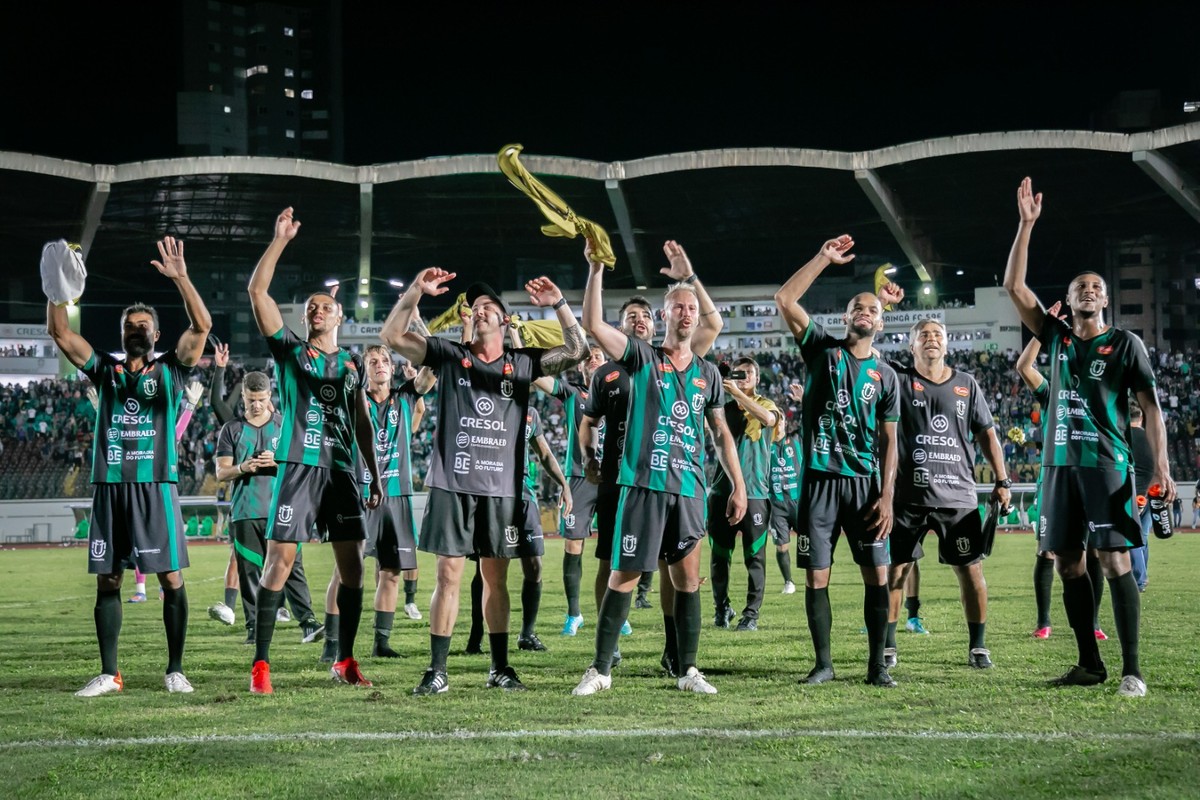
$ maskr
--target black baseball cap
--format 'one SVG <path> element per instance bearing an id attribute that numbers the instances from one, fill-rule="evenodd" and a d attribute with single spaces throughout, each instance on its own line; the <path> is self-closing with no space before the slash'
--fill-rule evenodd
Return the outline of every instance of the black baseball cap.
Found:
<path id="1" fill-rule="evenodd" d="M 493 300 L 501 309 L 505 315 L 510 314 L 509 310 L 499 294 L 494 291 L 487 283 L 481 282 L 474 282 L 465 290 L 465 298 L 468 306 L 472 306 L 479 297 L 487 297 Z"/>

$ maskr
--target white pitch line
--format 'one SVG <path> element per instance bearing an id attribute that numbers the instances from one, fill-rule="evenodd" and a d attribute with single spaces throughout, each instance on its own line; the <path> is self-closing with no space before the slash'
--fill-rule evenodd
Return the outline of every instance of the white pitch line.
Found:
<path id="1" fill-rule="evenodd" d="M 95 601 L 95 592 L 90 594 L 77 596 L 61 596 L 27 601 L 0 603 L 0 610 L 5 610 L 21 608 L 27 608 L 40 605 L 50 605 L 60 603 L 84 601 Z M 191 579 L 185 581 L 185 585 L 202 584 L 214 582 L 220 580 L 224 580 L 223 576 Z M 148 593 L 157 588 L 157 582 L 153 585 L 148 584 Z M 130 584 L 126 583 L 125 588 Z"/>
<path id="2" fill-rule="evenodd" d="M 240 734 L 82 739 L 46 739 L 6 742 L 0 742 L 0 751 L 31 748 L 72 748 L 177 746 L 221 743 L 244 744 L 269 744 L 302 740 L 322 742 L 341 741 L 371 741 L 394 742 L 411 741 L 555 739 L 656 738 L 692 736 L 735 740 L 810 738 L 835 739 L 903 739 L 921 741 L 997 741 L 1048 742 L 1085 740 L 1095 742 L 1161 741 L 1200 742 L 1200 732 L 1092 733 L 1066 732 L 1028 733 L 1016 732 L 900 731 L 798 729 L 712 729 L 700 728 L 668 729 L 661 728 L 626 730 L 586 729 L 548 729 L 544 730 L 423 732 L 419 731 L 373 732 L 317 732 Z"/>

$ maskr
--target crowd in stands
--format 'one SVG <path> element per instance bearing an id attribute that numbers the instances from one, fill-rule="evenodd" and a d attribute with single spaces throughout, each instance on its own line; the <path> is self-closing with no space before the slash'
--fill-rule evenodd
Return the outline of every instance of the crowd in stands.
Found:
<path id="1" fill-rule="evenodd" d="M 87 497 L 90 493 L 90 471 L 94 410 L 87 396 L 88 380 L 47 379 L 24 386 L 0 385 L 0 499 L 27 497 Z M 1016 351 L 1003 352 L 957 351 L 947 357 L 954 367 L 972 373 L 983 389 L 995 418 L 1011 473 L 1019 484 L 1037 481 L 1043 436 L 1041 410 L 1015 373 Z M 1151 351 L 1167 430 L 1173 474 L 1178 482 L 1195 482 L 1200 471 L 1200 383 L 1190 365 L 1196 354 Z M 215 494 L 214 453 L 220 427 L 206 395 L 180 440 L 180 494 Z M 775 401 L 786 415 L 789 432 L 794 432 L 800 423 L 800 405 L 789 397 L 790 384 L 805 382 L 804 364 L 797 354 L 752 354 L 760 364 L 759 392 Z M 555 454 L 564 452 L 566 445 L 563 408 L 558 401 L 539 394 L 533 402 L 543 417 L 546 440 Z M 424 421 L 412 444 L 413 477 L 419 491 L 431 451 L 431 432 L 436 422 L 436 404 L 430 396 Z M 225 374 L 225 393 L 236 391 L 246 367 L 231 362 Z M 212 375 L 210 367 L 196 367 L 189 378 L 208 386 Z M 976 468 L 977 481 L 990 484 L 993 477 L 980 455 Z M 544 499 L 549 500 L 555 491 L 551 481 L 543 480 Z M 742 352 L 715 353 L 716 360 L 732 360 Z M 1022 432 L 1023 441 L 1015 441 L 1007 435 L 1014 428 Z"/>

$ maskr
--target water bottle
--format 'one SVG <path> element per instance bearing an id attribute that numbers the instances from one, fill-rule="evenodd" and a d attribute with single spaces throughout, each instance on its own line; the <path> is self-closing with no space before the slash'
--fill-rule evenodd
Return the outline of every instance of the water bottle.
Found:
<path id="1" fill-rule="evenodd" d="M 1152 522 L 1152 529 L 1155 536 L 1160 539 L 1167 539 L 1173 535 L 1170 505 L 1163 498 L 1162 487 L 1158 484 L 1153 484 L 1147 491 Z"/>

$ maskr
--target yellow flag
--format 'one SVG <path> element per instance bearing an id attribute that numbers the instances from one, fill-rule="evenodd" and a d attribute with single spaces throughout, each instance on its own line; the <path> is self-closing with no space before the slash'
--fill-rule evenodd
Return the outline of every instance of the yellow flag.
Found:
<path id="1" fill-rule="evenodd" d="M 461 325 L 460 308 L 466 304 L 466 300 L 465 293 L 460 293 L 453 304 L 449 309 L 428 322 L 427 326 L 430 334 L 435 334 Z"/>
<path id="2" fill-rule="evenodd" d="M 581 234 L 592 241 L 593 258 L 612 269 L 617 261 L 607 232 L 595 222 L 575 214 L 565 201 L 536 178 L 520 162 L 519 157 L 524 145 L 510 144 L 499 150 L 498 161 L 500 170 L 516 188 L 530 198 L 550 222 L 540 228 L 546 236 L 572 238 Z"/>
<path id="3" fill-rule="evenodd" d="M 892 269 L 891 263 L 884 263 L 875 270 L 873 291 L 877 296 L 883 287 L 891 281 L 888 275 L 885 274 L 887 270 Z M 892 310 L 893 305 L 886 305 L 883 310 Z"/>
<path id="4" fill-rule="evenodd" d="M 532 320 L 524 321 L 513 317 L 509 323 L 520 332 L 523 344 L 528 347 L 550 348 L 564 344 L 564 336 L 561 326 L 557 320 Z"/>

